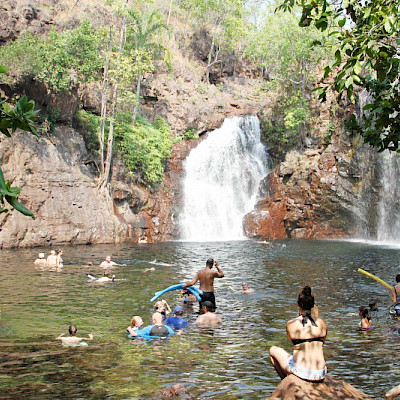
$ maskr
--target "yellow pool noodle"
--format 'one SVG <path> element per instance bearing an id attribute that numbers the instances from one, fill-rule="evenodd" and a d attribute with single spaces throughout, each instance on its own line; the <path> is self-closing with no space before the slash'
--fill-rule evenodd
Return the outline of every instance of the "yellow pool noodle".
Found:
<path id="1" fill-rule="evenodd" d="M 360 268 L 359 267 L 358 272 L 359 272 L 375 280 L 383 285 L 390 290 L 392 289 L 392 286 L 391 286 L 387 283 L 381 279 L 370 273 Z"/>

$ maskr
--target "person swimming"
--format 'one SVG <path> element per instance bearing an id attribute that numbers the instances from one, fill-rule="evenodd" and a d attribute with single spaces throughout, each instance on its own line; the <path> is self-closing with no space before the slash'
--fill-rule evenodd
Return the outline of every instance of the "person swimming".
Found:
<path id="1" fill-rule="evenodd" d="M 68 346 L 72 347 L 81 346 L 87 346 L 87 343 L 83 341 L 86 340 L 93 340 L 93 335 L 89 333 L 87 338 L 81 338 L 76 336 L 78 330 L 76 326 L 77 325 L 70 325 L 68 329 L 70 336 L 68 337 L 64 337 L 64 333 L 60 334 L 56 339 L 57 340 L 61 340 L 63 346 Z"/>
<path id="2" fill-rule="evenodd" d="M 254 289 L 249 288 L 247 282 L 242 282 L 242 293 L 253 293 L 254 291 Z"/>
<path id="3" fill-rule="evenodd" d="M 46 267 L 46 263 L 45 254 L 43 253 L 39 253 L 38 258 L 33 263 L 41 268 L 45 268 Z"/>
<path id="4" fill-rule="evenodd" d="M 127 333 L 129 338 L 133 338 L 139 336 L 139 331 L 140 329 L 143 325 L 143 321 L 141 317 L 139 316 L 133 316 L 131 320 L 131 325 L 127 327 Z"/>
<path id="5" fill-rule="evenodd" d="M 367 331 L 372 329 L 373 328 L 372 325 L 371 317 L 369 312 L 369 308 L 365 306 L 360 306 L 359 309 L 359 315 L 361 319 L 360 323 L 359 324 L 359 329 L 363 331 Z"/>

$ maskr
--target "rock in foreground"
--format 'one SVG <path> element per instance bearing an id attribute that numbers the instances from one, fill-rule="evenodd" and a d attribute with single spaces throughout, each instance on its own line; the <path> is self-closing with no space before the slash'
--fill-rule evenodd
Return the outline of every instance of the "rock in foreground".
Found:
<path id="1" fill-rule="evenodd" d="M 313 383 L 305 381 L 293 375 L 290 375 L 283 380 L 281 382 L 268 400 L 317 400 L 323 400 L 327 399 L 336 400 L 349 400 L 354 399 L 361 400 L 372 399 L 372 398 L 361 392 L 349 384 L 343 381 L 334 379 L 328 375 L 322 383 Z"/>

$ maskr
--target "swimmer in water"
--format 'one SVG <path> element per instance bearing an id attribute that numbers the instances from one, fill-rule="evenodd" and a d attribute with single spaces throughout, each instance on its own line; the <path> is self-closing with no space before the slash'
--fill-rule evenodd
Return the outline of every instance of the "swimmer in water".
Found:
<path id="1" fill-rule="evenodd" d="M 193 305 L 197 300 L 195 296 L 186 289 L 183 289 L 182 292 L 182 296 L 180 299 L 181 302 L 185 305 L 190 306 L 188 305 Z"/>
<path id="2" fill-rule="evenodd" d="M 87 338 L 81 338 L 76 336 L 77 332 L 77 327 L 74 325 L 70 325 L 68 330 L 69 330 L 70 337 L 64 337 L 64 333 L 60 334 L 56 339 L 57 340 L 61 340 L 64 347 L 65 346 L 73 346 L 71 347 L 86 345 L 88 344 L 83 341 L 86 340 L 93 340 L 93 335 L 89 334 Z"/>
<path id="3" fill-rule="evenodd" d="M 46 263 L 45 254 L 43 253 L 39 253 L 38 257 L 39 258 L 34 261 L 34 264 L 40 267 L 40 268 L 44 268 L 46 267 Z"/>
<path id="4" fill-rule="evenodd" d="M 159 313 L 162 315 L 162 319 L 165 320 L 166 316 L 171 313 L 171 309 L 166 300 L 160 300 L 162 301 L 157 301 L 154 306 L 154 311 L 155 313 Z"/>
<path id="5" fill-rule="evenodd" d="M 219 315 L 214 313 L 214 306 L 212 302 L 208 301 L 204 301 L 202 304 L 202 311 L 201 309 L 202 314 L 197 318 L 195 322 L 198 327 L 203 328 L 215 328 L 221 325 L 222 323 L 222 319 Z"/>
<path id="6" fill-rule="evenodd" d="M 242 293 L 253 293 L 254 291 L 254 289 L 251 289 L 249 288 L 247 283 L 245 282 L 243 282 L 242 285 Z"/>
<path id="7" fill-rule="evenodd" d="M 90 282 L 96 284 L 108 283 L 120 281 L 126 281 L 126 279 L 116 279 L 115 275 L 112 275 L 112 278 L 106 277 L 97 278 L 89 274 L 87 274 L 87 278 L 88 277 Z"/>
<path id="8" fill-rule="evenodd" d="M 105 259 L 99 266 L 102 268 L 103 268 L 103 274 L 105 277 L 109 276 L 111 272 L 111 268 L 117 266 L 126 266 L 126 264 L 118 264 L 111 260 L 111 256 L 107 255 Z"/>
<path id="9" fill-rule="evenodd" d="M 134 337 L 138 336 L 138 332 L 143 325 L 143 321 L 141 317 L 139 316 L 133 316 L 131 320 L 131 325 L 127 327 L 127 334 L 132 337 Z"/>
<path id="10" fill-rule="evenodd" d="M 368 308 L 364 306 L 360 306 L 359 309 L 359 315 L 361 319 L 360 323 L 359 324 L 359 328 L 363 331 L 367 331 L 372 329 L 372 323 Z"/>
<path id="11" fill-rule="evenodd" d="M 46 265 L 49 269 L 50 270 L 57 270 L 59 266 L 59 259 L 57 255 L 55 250 L 51 250 L 50 255 L 48 256 L 46 261 Z"/>

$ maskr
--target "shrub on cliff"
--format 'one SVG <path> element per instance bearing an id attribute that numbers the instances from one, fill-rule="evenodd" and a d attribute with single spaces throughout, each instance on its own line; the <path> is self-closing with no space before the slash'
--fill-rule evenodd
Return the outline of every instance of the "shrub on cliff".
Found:
<path id="1" fill-rule="evenodd" d="M 101 33 L 95 31 L 90 22 L 86 20 L 80 26 L 75 29 L 59 33 L 53 29 L 47 37 L 39 37 L 30 33 L 25 33 L 13 42 L 5 46 L 0 47 L 0 59 L 13 73 L 14 78 L 26 75 L 32 75 L 46 83 L 50 88 L 57 92 L 68 90 L 70 86 L 81 82 L 93 80 L 102 69 L 102 61 L 99 55 L 99 51 L 101 43 Z"/>
<path id="2" fill-rule="evenodd" d="M 153 124 L 139 116 L 134 125 L 132 125 L 130 112 L 118 112 L 116 116 L 115 125 L 115 134 L 114 151 L 118 151 L 127 169 L 130 173 L 138 182 L 151 189 L 156 188 L 158 184 L 162 181 L 165 167 L 165 163 L 171 155 L 171 151 L 174 141 L 171 135 L 171 130 L 167 121 L 160 117 L 156 117 Z M 97 153 L 99 148 L 97 139 L 97 135 L 100 124 L 100 117 L 82 109 L 78 111 L 76 117 L 80 126 L 85 129 L 84 135 L 85 143 L 90 151 Z M 106 137 L 108 130 L 106 125 Z"/>
<path id="3" fill-rule="evenodd" d="M 162 117 L 156 117 L 153 124 L 143 118 L 138 117 L 134 125 L 131 124 L 131 119 L 128 113 L 119 113 L 118 118 L 120 122 L 115 128 L 117 147 L 127 168 L 141 183 L 150 188 L 154 188 L 161 182 L 163 178 L 166 160 L 170 157 L 173 141 L 169 124 Z"/>

